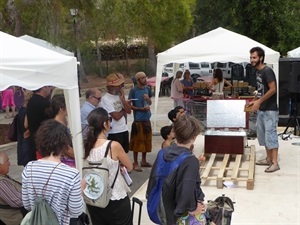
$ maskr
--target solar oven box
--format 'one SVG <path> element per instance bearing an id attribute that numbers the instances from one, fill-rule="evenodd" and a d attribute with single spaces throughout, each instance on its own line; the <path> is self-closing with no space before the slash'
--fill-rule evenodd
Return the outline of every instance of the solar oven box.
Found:
<path id="1" fill-rule="evenodd" d="M 246 114 L 244 111 L 244 107 L 246 103 L 246 100 L 242 100 L 207 100 L 207 129 L 204 135 L 204 152 L 207 154 L 215 153 L 218 154 L 243 154 L 245 146 L 247 140 L 247 136 L 245 131 L 246 125 Z"/>

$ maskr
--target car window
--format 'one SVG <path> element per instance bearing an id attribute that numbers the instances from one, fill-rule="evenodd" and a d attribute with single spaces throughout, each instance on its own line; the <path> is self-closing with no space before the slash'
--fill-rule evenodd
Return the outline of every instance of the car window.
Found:
<path id="1" fill-rule="evenodd" d="M 209 63 L 205 62 L 202 62 L 201 64 L 201 68 L 209 68 Z"/>
<path id="2" fill-rule="evenodd" d="M 236 63 L 231 62 L 229 62 L 229 67 L 231 67 Z"/>
<path id="3" fill-rule="evenodd" d="M 226 63 L 217 62 L 215 67 L 218 68 L 226 68 Z"/>
<path id="4" fill-rule="evenodd" d="M 165 67 L 173 67 L 173 63 L 168 63 L 170 64 L 166 64 Z"/>
<path id="5" fill-rule="evenodd" d="M 199 69 L 199 63 L 191 63 L 190 61 L 189 66 L 189 68 L 192 69 Z"/>

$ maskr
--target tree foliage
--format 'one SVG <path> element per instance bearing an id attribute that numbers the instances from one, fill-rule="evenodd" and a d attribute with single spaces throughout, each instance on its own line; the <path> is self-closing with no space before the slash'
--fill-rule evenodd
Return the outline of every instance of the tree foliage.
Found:
<path id="1" fill-rule="evenodd" d="M 294 18 L 299 18 L 300 12 L 299 8 L 300 4 L 298 1 L 288 0 L 264 0 L 260 1 L 252 0 L 233 0 L 229 1 L 217 0 L 199 0 L 196 9 L 196 20 L 198 34 L 200 34 L 216 28 L 220 26 L 247 36 L 275 50 L 279 51 L 282 55 L 286 55 L 286 52 L 296 47 L 300 42 L 300 21 Z"/>
<path id="2" fill-rule="evenodd" d="M 0 5 L 0 30 L 18 36 L 26 34 L 43 39 L 72 51 L 76 51 L 80 53 L 80 49 L 97 47 L 98 60 L 102 60 L 98 41 L 119 38 L 124 44 L 124 49 L 131 38 L 141 37 L 147 40 L 149 58 L 152 68 L 155 68 L 156 54 L 167 49 L 173 45 L 190 38 L 191 36 L 201 34 L 221 26 L 232 31 L 245 35 L 278 51 L 283 55 L 288 51 L 299 46 L 300 40 L 300 22 L 297 18 L 300 14 L 300 1 L 286 0 L 232 0 L 228 1 L 220 0 L 90 0 L 1 0 Z M 70 14 L 70 8 L 78 8 L 78 14 L 73 18 Z"/>

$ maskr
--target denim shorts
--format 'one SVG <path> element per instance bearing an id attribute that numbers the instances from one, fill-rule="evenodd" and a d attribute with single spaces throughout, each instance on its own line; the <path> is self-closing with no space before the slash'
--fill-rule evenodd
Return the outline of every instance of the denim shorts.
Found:
<path id="1" fill-rule="evenodd" d="M 278 111 L 262 111 L 258 110 L 257 115 L 257 120 L 256 124 L 257 128 L 257 135 L 258 141 L 261 146 L 265 146 L 268 149 L 272 149 L 277 148 L 279 147 L 278 140 L 277 130 L 278 116 Z"/>

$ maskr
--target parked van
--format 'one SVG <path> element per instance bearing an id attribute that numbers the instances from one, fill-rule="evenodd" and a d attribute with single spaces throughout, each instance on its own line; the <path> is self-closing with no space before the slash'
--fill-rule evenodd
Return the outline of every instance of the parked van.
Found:
<path id="1" fill-rule="evenodd" d="M 211 76 L 213 75 L 213 71 L 211 65 L 211 63 L 205 62 L 193 63 L 195 62 L 189 62 L 185 63 L 180 67 L 184 70 L 182 71 L 189 70 L 192 76 L 193 74 L 194 76 L 198 75 L 198 77 L 207 76 Z"/>
<path id="2" fill-rule="evenodd" d="M 164 65 L 163 68 L 162 77 L 173 77 L 173 63 L 171 63 Z"/>
<path id="3" fill-rule="evenodd" d="M 213 65 L 213 69 L 217 69 L 217 68 L 221 69 L 223 73 L 223 77 L 226 79 L 230 79 L 231 77 L 231 69 L 232 65 L 236 64 L 232 62 L 214 62 Z"/>

